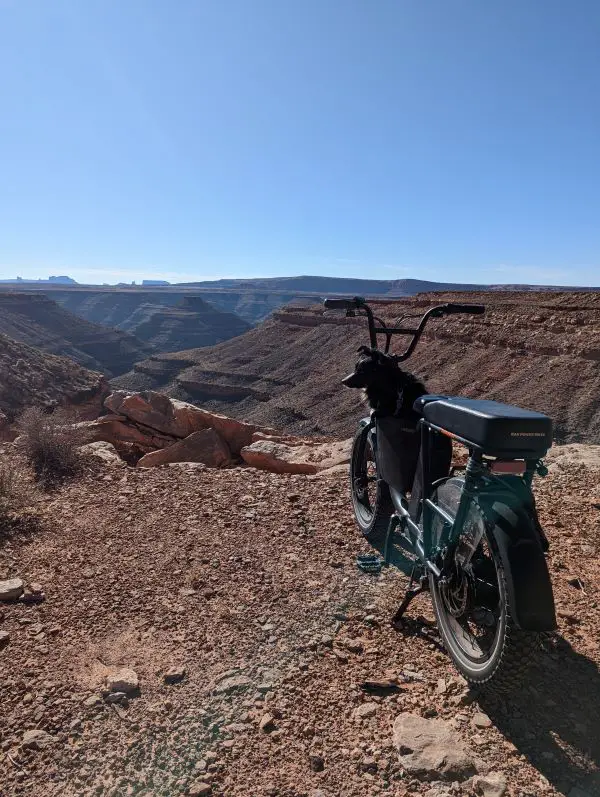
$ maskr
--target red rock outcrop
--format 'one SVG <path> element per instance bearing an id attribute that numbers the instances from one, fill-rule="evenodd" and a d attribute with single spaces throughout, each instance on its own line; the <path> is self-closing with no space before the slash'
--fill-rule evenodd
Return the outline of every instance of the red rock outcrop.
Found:
<path id="1" fill-rule="evenodd" d="M 174 438 L 184 438 L 193 433 L 205 429 L 215 429 L 223 438 L 234 455 L 238 455 L 243 447 L 251 444 L 255 433 L 261 431 L 267 434 L 274 433 L 273 429 L 262 427 L 205 410 L 190 404 L 170 398 L 163 394 L 153 391 L 145 391 L 137 393 L 131 393 L 124 391 L 115 391 L 105 401 L 106 408 L 134 423 Z"/>
<path id="2" fill-rule="evenodd" d="M 313 439 L 287 435 L 279 435 L 272 429 L 253 425 L 196 407 L 155 392 L 131 393 L 118 391 L 107 397 L 104 405 L 111 413 L 86 424 L 87 438 L 90 442 L 102 441 L 112 444 L 125 460 L 142 468 L 180 462 L 194 462 L 218 469 L 241 462 L 260 469 L 281 473 L 314 474 L 349 462 L 351 440 L 333 441 L 320 438 Z"/>
<path id="3" fill-rule="evenodd" d="M 296 438 L 296 443 L 285 437 L 279 439 L 272 437 L 268 439 L 260 439 L 241 450 L 241 457 L 247 464 L 260 469 L 278 473 L 296 473 L 313 474 L 349 462 L 352 439 L 344 441 L 330 442 L 311 441 Z"/>
<path id="4" fill-rule="evenodd" d="M 148 453 L 139 460 L 138 467 L 154 467 L 166 464 L 184 462 L 191 462 L 200 463 L 212 468 L 219 468 L 226 467 L 232 464 L 231 452 L 222 436 L 214 429 L 209 428 L 192 433 L 185 438 L 174 443 L 168 447 L 160 450 Z"/>

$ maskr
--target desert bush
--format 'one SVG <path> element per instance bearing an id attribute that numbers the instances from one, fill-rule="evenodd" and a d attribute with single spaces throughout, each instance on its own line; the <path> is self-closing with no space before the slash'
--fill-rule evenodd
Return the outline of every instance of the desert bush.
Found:
<path id="1" fill-rule="evenodd" d="M 85 442 L 84 433 L 76 424 L 77 419 L 72 412 L 59 408 L 50 413 L 40 408 L 29 408 L 20 416 L 18 444 L 32 468 L 37 481 L 46 489 L 55 487 L 79 474 L 84 460 L 78 447 Z"/>

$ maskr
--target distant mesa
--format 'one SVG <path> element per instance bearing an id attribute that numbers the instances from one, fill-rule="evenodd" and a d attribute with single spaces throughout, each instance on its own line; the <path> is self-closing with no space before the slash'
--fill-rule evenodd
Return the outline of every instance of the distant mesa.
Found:
<path id="1" fill-rule="evenodd" d="M 49 276 L 47 280 L 41 278 L 36 280 L 32 279 L 24 279 L 18 275 L 15 279 L 0 279 L 0 283 L 5 284 L 50 284 L 73 285 L 79 284 L 72 278 L 65 275 L 60 276 Z"/>
<path id="2" fill-rule="evenodd" d="M 252 325 L 258 324 L 291 302 L 304 305 L 318 303 L 328 296 L 354 296 L 377 297 L 388 300 L 412 296 L 422 292 L 445 291 L 483 291 L 494 293 L 509 290 L 536 292 L 547 290 L 573 291 L 590 290 L 598 291 L 600 288 L 587 288 L 492 284 L 486 285 L 435 282 L 417 279 L 380 280 L 302 275 L 287 278 L 227 279 L 189 283 L 169 283 L 165 280 L 149 278 L 139 282 L 97 286 L 20 280 L 7 287 L 14 291 L 42 291 L 70 311 L 92 322 L 125 329 L 124 322 L 142 303 L 171 308 L 177 306 L 189 294 L 200 295 L 204 300 L 225 313 L 232 313 Z M 159 347 L 164 351 L 171 351 L 172 341 L 167 348 Z M 193 346 L 213 344 L 195 342 Z"/>
<path id="3" fill-rule="evenodd" d="M 140 284 L 141 287 L 170 287 L 171 283 L 164 280 L 160 280 L 144 279 Z M 135 280 L 130 283 L 121 282 L 117 283 L 115 287 L 139 287 Z"/>

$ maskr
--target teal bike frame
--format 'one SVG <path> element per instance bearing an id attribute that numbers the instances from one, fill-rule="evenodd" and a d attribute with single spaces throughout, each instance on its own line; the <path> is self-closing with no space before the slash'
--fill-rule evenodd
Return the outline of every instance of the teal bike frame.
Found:
<path id="1" fill-rule="evenodd" d="M 432 434 L 449 434 L 444 430 L 421 419 L 421 452 L 425 452 L 420 459 L 421 477 L 424 493 L 415 510 L 411 513 L 406 498 L 390 487 L 391 495 L 396 511 L 391 519 L 382 552 L 385 563 L 399 569 L 408 575 L 414 575 L 415 561 L 404 554 L 409 553 L 417 558 L 425 572 L 429 572 L 438 578 L 443 576 L 453 561 L 455 551 L 465 527 L 465 522 L 473 504 L 478 504 L 485 518 L 494 518 L 493 505 L 499 501 L 511 507 L 525 509 L 534 505 L 531 489 L 534 473 L 545 475 L 545 468 L 539 460 L 524 460 L 522 474 L 498 476 L 491 472 L 482 452 L 474 449 L 473 444 L 455 437 L 460 442 L 469 447 L 470 453 L 465 472 L 465 480 L 455 518 L 430 499 L 434 490 L 444 479 L 432 483 L 429 477 L 430 467 L 430 442 Z M 433 522 L 436 516 L 442 520 L 443 532 L 439 539 L 433 539 Z M 364 419 L 371 426 L 375 426 L 377 421 Z M 377 456 L 376 434 L 374 440 L 375 456 Z"/>

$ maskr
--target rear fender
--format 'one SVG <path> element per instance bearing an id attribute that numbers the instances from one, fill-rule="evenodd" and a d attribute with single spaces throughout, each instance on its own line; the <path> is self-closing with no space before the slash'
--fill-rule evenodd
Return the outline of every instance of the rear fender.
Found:
<path id="1" fill-rule="evenodd" d="M 365 445 L 370 434 L 374 451 L 376 451 L 376 444 L 375 425 L 371 418 L 366 417 L 360 420 L 358 425 L 358 429 L 354 439 L 352 454 L 352 463 L 359 462 L 362 460 Z"/>
<path id="2" fill-rule="evenodd" d="M 513 493 L 494 493 L 486 500 L 481 496 L 479 502 L 493 534 L 504 569 L 509 602 L 515 624 L 520 629 L 528 631 L 549 632 L 556 629 L 557 623 L 551 581 L 539 534 L 526 507 L 516 499 Z"/>
<path id="3" fill-rule="evenodd" d="M 360 460 L 363 455 L 363 450 L 369 436 L 371 437 L 373 448 L 375 455 L 377 450 L 376 441 L 376 426 L 374 422 L 371 418 L 367 417 L 360 420 L 358 426 L 358 431 L 355 440 L 358 447 L 356 451 L 357 459 Z"/>

